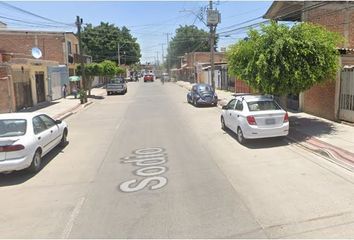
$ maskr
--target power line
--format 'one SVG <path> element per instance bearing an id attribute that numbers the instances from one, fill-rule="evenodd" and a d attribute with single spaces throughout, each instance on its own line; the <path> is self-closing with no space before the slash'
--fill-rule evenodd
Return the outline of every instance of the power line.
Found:
<path id="1" fill-rule="evenodd" d="M 11 18 L 3 16 L 0 16 L 0 18 L 8 20 L 22 23 L 26 23 L 27 25 L 30 24 L 28 25 L 38 26 L 53 27 L 63 27 L 61 26 L 53 25 L 42 23 L 31 22 L 18 19 Z"/>
<path id="2" fill-rule="evenodd" d="M 2 4 L 8 7 L 16 10 L 29 15 L 45 20 L 51 22 L 58 24 L 70 26 L 74 27 L 76 25 L 72 23 L 73 24 L 65 23 L 61 22 L 44 17 L 28 11 L 12 5 L 8 3 L 2 2 L 0 2 Z"/>

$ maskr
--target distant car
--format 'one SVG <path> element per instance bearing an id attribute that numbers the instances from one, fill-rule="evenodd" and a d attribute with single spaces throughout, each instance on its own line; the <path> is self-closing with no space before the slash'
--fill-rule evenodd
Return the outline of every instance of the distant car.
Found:
<path id="1" fill-rule="evenodd" d="M 248 139 L 267 138 L 274 137 L 287 136 L 289 132 L 289 124 L 288 113 L 280 107 L 280 106 L 271 96 L 242 94 L 244 95 L 235 96 L 226 106 L 223 106 L 221 116 L 221 123 L 222 129 L 229 129 L 237 134 L 237 139 L 242 145 Z"/>
<path id="2" fill-rule="evenodd" d="M 63 121 L 59 120 L 54 120 L 46 114 L 36 113 L 8 113 L 4 114 L 0 114 L 0 172 L 8 172 L 27 169 L 32 172 L 38 172 L 41 168 L 41 159 L 44 156 L 57 145 L 65 146 L 67 144 L 68 128 L 67 124 Z"/>
<path id="3" fill-rule="evenodd" d="M 170 79 L 168 73 L 162 73 L 162 80 L 165 81 L 170 81 Z"/>
<path id="4" fill-rule="evenodd" d="M 154 75 L 150 74 L 146 74 L 145 76 L 144 74 L 144 82 L 150 81 L 151 82 L 155 81 L 154 80 Z"/>
<path id="5" fill-rule="evenodd" d="M 217 95 L 212 87 L 208 84 L 197 84 L 193 85 L 191 90 L 187 95 L 187 99 L 188 103 L 192 103 L 194 106 L 205 105 L 211 105 L 216 106 L 218 101 L 218 99 Z"/>
<path id="6" fill-rule="evenodd" d="M 109 95 L 115 93 L 119 94 L 122 93 L 124 94 L 127 93 L 127 85 L 125 79 L 121 77 L 117 77 L 112 79 L 107 83 L 106 88 L 107 95 Z"/>

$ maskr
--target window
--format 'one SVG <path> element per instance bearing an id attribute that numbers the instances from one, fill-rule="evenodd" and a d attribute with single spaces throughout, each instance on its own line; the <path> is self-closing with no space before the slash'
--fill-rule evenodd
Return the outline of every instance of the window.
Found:
<path id="1" fill-rule="evenodd" d="M 68 40 L 67 45 L 68 54 L 72 54 L 71 42 L 69 41 Z"/>
<path id="2" fill-rule="evenodd" d="M 122 78 L 113 78 L 115 79 L 111 79 L 109 83 L 114 84 L 125 83 L 125 80 Z"/>
<path id="3" fill-rule="evenodd" d="M 46 130 L 47 128 L 44 122 L 41 120 L 39 116 L 35 117 L 34 117 L 32 121 L 33 122 L 33 126 L 34 134 L 38 134 Z"/>
<path id="4" fill-rule="evenodd" d="M 27 123 L 25 119 L 4 119 L 0 120 L 0 138 L 3 137 L 9 137 L 20 136 L 25 135 L 27 126 Z"/>
<path id="5" fill-rule="evenodd" d="M 239 111 L 242 111 L 243 109 L 243 105 L 242 101 L 238 100 L 236 106 L 236 108 L 235 109 Z"/>
<path id="6" fill-rule="evenodd" d="M 261 111 L 274 110 L 278 110 L 282 109 L 280 107 L 275 101 L 271 100 L 265 100 L 261 101 L 256 101 L 248 102 L 247 104 L 250 111 Z"/>
<path id="7" fill-rule="evenodd" d="M 211 86 L 207 85 L 199 85 L 198 90 L 198 92 L 213 92 L 213 88 Z"/>
<path id="8" fill-rule="evenodd" d="M 45 115 L 41 115 L 39 116 L 42 121 L 43 121 L 46 126 L 46 128 L 50 128 L 56 125 L 54 120 Z"/>
<path id="9" fill-rule="evenodd" d="M 227 109 L 234 109 L 235 103 L 236 103 L 236 99 L 234 99 L 230 101 L 227 106 Z"/>

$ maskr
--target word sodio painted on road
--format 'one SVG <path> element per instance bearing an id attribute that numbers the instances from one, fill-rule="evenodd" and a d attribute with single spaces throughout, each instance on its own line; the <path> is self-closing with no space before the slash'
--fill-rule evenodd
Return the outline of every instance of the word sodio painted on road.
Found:
<path id="1" fill-rule="evenodd" d="M 119 189 L 124 192 L 134 192 L 139 191 L 145 188 L 152 190 L 156 190 L 164 187 L 167 183 L 167 178 L 162 175 L 169 169 L 165 166 L 161 166 L 167 162 L 167 155 L 164 149 L 156 147 L 151 148 L 144 148 L 133 151 L 133 156 L 126 157 L 122 158 L 122 163 L 131 163 L 136 166 L 141 167 L 133 172 L 136 176 L 142 177 L 144 179 L 140 180 L 134 179 L 126 181 L 120 184 Z"/>

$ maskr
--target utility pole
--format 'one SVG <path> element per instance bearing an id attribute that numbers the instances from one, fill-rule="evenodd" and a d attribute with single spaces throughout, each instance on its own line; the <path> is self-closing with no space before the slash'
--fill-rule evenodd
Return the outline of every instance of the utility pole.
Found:
<path id="1" fill-rule="evenodd" d="M 220 12 L 219 14 L 218 10 L 213 10 L 213 2 L 210 0 L 209 2 L 209 6 L 207 20 L 207 24 L 210 28 L 210 52 L 211 72 L 211 80 L 212 86 L 215 90 L 215 84 L 214 75 L 215 75 L 214 71 L 215 67 L 214 58 L 215 37 L 216 27 L 219 22 L 220 24 Z"/>
<path id="2" fill-rule="evenodd" d="M 118 65 L 119 67 L 121 63 L 120 60 L 120 45 L 118 41 L 118 47 L 117 45 L 118 49 L 117 48 L 118 52 L 117 51 L 118 55 L 117 53 L 118 59 Z"/>
<path id="3" fill-rule="evenodd" d="M 214 70 L 215 66 L 214 65 L 214 47 L 215 33 L 215 29 L 213 25 L 214 24 L 210 24 L 210 52 L 211 70 L 211 80 L 212 86 L 215 90 Z M 212 10 L 213 10 L 213 4 L 211 0 L 209 2 L 209 9 Z"/>
<path id="4" fill-rule="evenodd" d="M 159 53 L 160 52 L 156 51 L 157 57 L 157 66 L 159 66 Z"/>
<path id="5" fill-rule="evenodd" d="M 83 22 L 82 17 L 81 19 L 78 15 L 76 21 L 76 22 L 78 38 L 79 42 L 78 44 L 80 60 L 80 64 L 82 73 L 82 82 L 84 91 L 86 92 L 87 88 L 86 83 L 85 71 L 84 66 L 83 49 L 82 47 L 81 30 L 81 26 Z M 87 102 L 87 98 L 85 94 L 84 101 L 84 103 Z"/>
<path id="6" fill-rule="evenodd" d="M 163 65 L 164 59 L 164 48 L 163 47 L 164 43 L 159 44 L 161 45 L 162 49 L 162 57 L 161 62 Z"/>
<path id="7" fill-rule="evenodd" d="M 168 58 L 166 59 L 167 63 L 167 71 L 169 75 L 170 76 L 171 76 L 170 71 L 170 58 Z M 166 34 L 167 38 L 167 52 L 169 48 L 169 35 L 172 33 L 163 33 Z"/>

